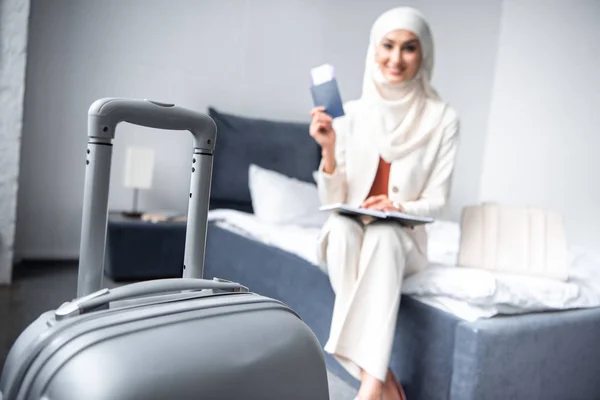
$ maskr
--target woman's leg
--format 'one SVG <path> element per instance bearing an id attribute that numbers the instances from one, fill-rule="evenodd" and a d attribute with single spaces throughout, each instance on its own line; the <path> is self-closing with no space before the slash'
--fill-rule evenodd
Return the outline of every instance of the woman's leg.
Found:
<path id="1" fill-rule="evenodd" d="M 362 382 L 360 394 L 371 394 L 381 390 L 388 374 L 388 368 L 400 299 L 401 285 L 407 262 L 419 262 L 418 257 L 413 257 L 417 250 L 409 234 L 397 224 L 382 222 L 376 222 L 366 226 L 361 248 L 356 281 L 345 306 L 343 315 L 338 315 L 339 333 L 336 342 L 330 340 L 325 350 L 335 355 L 343 366 L 352 374 L 359 377 Z"/>
<path id="2" fill-rule="evenodd" d="M 364 229 L 363 225 L 355 219 L 339 215 L 333 215 L 328 223 L 328 228 L 329 232 L 326 253 L 327 272 L 333 289 L 336 295 L 336 300 L 342 300 L 347 297 L 347 293 L 352 290 L 357 278 L 359 257 L 363 239 Z"/>
<path id="3" fill-rule="evenodd" d="M 358 273 L 358 266 L 364 231 L 362 224 L 351 218 L 334 214 L 328 222 L 328 240 L 326 252 L 326 258 L 327 272 L 333 289 L 336 293 L 329 339 L 324 349 L 335 347 L 347 312 L 348 305 L 354 289 Z M 354 376 L 359 379 L 359 372 Z"/>

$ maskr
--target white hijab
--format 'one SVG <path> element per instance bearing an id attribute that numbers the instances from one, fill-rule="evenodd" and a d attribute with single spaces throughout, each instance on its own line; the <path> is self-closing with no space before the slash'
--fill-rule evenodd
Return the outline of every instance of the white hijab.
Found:
<path id="1" fill-rule="evenodd" d="M 353 125 L 360 133 L 374 138 L 381 156 L 385 161 L 390 162 L 407 154 L 416 148 L 425 144 L 431 133 L 441 121 L 446 106 L 430 83 L 434 60 L 434 48 L 431 32 L 423 15 L 416 10 L 408 7 L 398 7 L 385 12 L 375 22 L 371 30 L 369 47 L 367 53 L 362 95 L 358 101 Z M 421 45 L 422 57 L 420 69 L 412 80 L 396 84 L 388 83 L 375 61 L 375 49 L 387 33 L 399 29 L 411 31 L 418 37 Z"/>

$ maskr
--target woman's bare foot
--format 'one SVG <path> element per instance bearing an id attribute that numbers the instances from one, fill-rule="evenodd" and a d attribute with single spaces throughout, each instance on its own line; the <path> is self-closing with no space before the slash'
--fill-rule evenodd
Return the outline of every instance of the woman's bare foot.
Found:
<path id="1" fill-rule="evenodd" d="M 361 385 L 356 399 L 365 400 L 381 400 L 383 391 L 383 382 L 365 372 L 366 371 L 361 371 Z"/>
<path id="2" fill-rule="evenodd" d="M 389 378 L 389 373 L 383 386 L 382 395 L 382 400 L 403 400 L 400 396 L 399 394 L 396 386 L 392 379 Z"/>
<path id="3" fill-rule="evenodd" d="M 383 395 L 382 400 L 406 400 L 404 392 L 401 386 L 398 382 L 393 374 L 389 368 L 383 387 Z"/>

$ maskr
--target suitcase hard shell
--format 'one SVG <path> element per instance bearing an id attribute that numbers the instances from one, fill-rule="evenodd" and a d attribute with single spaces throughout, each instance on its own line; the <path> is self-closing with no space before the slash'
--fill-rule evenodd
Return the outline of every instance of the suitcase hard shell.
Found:
<path id="1" fill-rule="evenodd" d="M 97 100 L 89 109 L 89 137 L 77 298 L 43 314 L 25 329 L 11 348 L 0 378 L 0 400 L 77 400 L 250 399 L 329 399 L 325 362 L 318 340 L 295 312 L 279 301 L 253 293 L 240 284 L 216 278 L 212 280 L 202 279 L 213 150 L 216 138 L 216 127 L 208 116 L 172 105 L 145 100 L 117 99 L 110 98 Z M 189 130 L 194 136 L 194 150 L 186 242 L 184 277 L 179 279 L 165 279 L 136 283 L 112 289 L 101 289 L 107 216 L 108 188 L 112 142 L 116 125 L 121 122 L 170 130 Z"/>

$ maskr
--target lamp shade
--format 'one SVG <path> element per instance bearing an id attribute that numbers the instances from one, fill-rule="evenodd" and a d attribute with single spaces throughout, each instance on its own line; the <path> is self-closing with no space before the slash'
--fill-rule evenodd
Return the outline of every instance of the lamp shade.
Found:
<path id="1" fill-rule="evenodd" d="M 152 186 L 152 182 L 154 163 L 154 150 L 152 149 L 140 147 L 127 147 L 126 157 L 124 179 L 124 186 L 128 188 L 141 189 L 148 189 Z"/>

